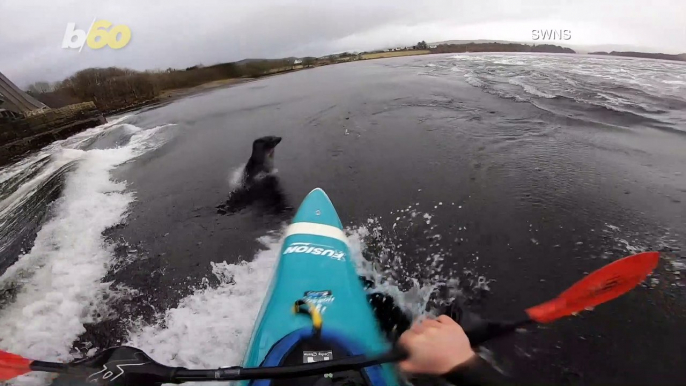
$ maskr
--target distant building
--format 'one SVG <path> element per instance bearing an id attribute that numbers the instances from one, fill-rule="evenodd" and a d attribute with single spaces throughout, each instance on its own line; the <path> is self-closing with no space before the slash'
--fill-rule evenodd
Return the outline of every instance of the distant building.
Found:
<path id="1" fill-rule="evenodd" d="M 429 49 L 433 49 L 437 48 L 437 45 L 429 45 L 428 47 Z"/>
<path id="2" fill-rule="evenodd" d="M 9 111 L 26 116 L 29 116 L 41 113 L 49 109 L 46 105 L 40 102 L 20 89 L 5 76 L 0 72 L 0 109 Z"/>
<path id="3" fill-rule="evenodd" d="M 303 60 L 299 59 L 295 59 L 293 63 L 295 65 L 302 64 L 303 62 Z"/>

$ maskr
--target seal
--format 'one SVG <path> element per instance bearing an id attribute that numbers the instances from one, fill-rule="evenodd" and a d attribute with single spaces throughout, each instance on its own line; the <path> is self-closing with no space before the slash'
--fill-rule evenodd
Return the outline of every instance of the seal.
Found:
<path id="1" fill-rule="evenodd" d="M 248 187 L 258 176 L 271 173 L 273 171 L 274 161 L 274 151 L 276 146 L 281 142 L 282 138 L 275 136 L 267 136 L 256 139 L 253 143 L 252 148 L 252 153 L 244 169 L 243 176 L 243 183 Z"/>

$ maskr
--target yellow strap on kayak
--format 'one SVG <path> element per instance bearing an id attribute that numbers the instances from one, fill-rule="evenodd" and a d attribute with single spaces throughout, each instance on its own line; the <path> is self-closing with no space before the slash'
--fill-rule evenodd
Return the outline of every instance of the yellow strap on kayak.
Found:
<path id="1" fill-rule="evenodd" d="M 316 306 L 312 303 L 302 299 L 300 299 L 295 302 L 293 309 L 294 313 L 305 313 L 309 314 L 312 320 L 313 327 L 317 335 L 321 330 L 323 322 L 323 319 L 320 312 Z"/>

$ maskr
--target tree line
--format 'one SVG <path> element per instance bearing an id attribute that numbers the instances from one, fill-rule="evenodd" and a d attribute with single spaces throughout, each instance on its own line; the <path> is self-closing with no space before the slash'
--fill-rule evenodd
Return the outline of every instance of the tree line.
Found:
<path id="1" fill-rule="evenodd" d="M 52 83 L 41 81 L 28 85 L 27 92 L 50 107 L 57 108 L 76 103 L 93 101 L 101 112 L 113 111 L 146 102 L 157 97 L 166 90 L 186 88 L 221 79 L 248 77 L 258 77 L 266 74 L 293 69 L 293 60 L 285 59 L 277 60 L 248 60 L 236 63 L 225 63 L 205 67 L 200 65 L 182 69 L 173 69 L 150 71 L 140 71 L 117 67 L 84 69 L 61 81 Z"/>
<path id="2" fill-rule="evenodd" d="M 574 55 L 575 51 L 569 48 L 547 44 L 531 45 L 516 43 L 497 43 L 477 43 L 455 44 L 442 44 L 431 50 L 432 53 L 455 53 L 478 52 L 530 52 L 553 53 L 569 53 Z"/>

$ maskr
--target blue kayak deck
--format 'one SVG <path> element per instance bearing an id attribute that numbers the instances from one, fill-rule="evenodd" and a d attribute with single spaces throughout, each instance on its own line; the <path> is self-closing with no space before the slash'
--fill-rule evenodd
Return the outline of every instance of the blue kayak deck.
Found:
<path id="1" fill-rule="evenodd" d="M 328 196 L 320 189 L 314 189 L 304 200 L 291 225 L 287 228 L 286 235 L 268 292 L 257 319 L 251 340 L 244 361 L 244 367 L 257 367 L 261 365 L 270 349 L 280 340 L 294 331 L 312 327 L 312 320 L 308 314 L 295 314 L 293 308 L 294 302 L 302 298 L 317 306 L 323 316 L 323 326 L 322 330 L 344 336 L 367 354 L 380 353 L 390 348 L 378 325 L 350 256 L 348 241 L 339 218 Z M 391 366 L 383 365 L 385 383 L 389 385 L 398 384 Z"/>

